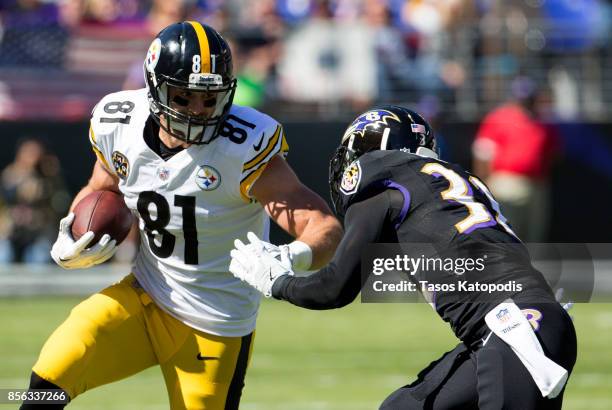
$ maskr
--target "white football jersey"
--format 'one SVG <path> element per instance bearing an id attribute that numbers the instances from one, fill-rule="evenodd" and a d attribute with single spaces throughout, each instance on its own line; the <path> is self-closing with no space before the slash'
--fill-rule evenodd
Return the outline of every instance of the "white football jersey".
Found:
<path id="1" fill-rule="evenodd" d="M 108 169 L 119 177 L 119 187 L 127 205 L 139 219 L 140 245 L 133 271 L 141 285 L 158 305 L 189 326 L 212 334 L 226 336 L 243 336 L 254 330 L 260 299 L 259 293 L 229 273 L 230 253 L 235 238 L 246 240 L 246 233 L 251 231 L 264 238 L 268 237 L 269 219 L 263 208 L 250 197 L 249 190 L 273 156 L 287 153 L 288 148 L 282 128 L 278 122 L 255 109 L 233 105 L 219 136 L 208 145 L 193 145 L 164 160 L 147 145 L 143 136 L 149 113 L 147 89 L 114 93 L 102 98 L 92 113 L 90 139 L 95 152 Z"/>

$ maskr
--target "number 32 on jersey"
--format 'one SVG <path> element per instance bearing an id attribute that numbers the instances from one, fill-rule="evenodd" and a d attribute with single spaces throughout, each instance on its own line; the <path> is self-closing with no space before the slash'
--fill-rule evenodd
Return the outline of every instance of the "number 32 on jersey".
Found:
<path id="1" fill-rule="evenodd" d="M 459 233 L 468 233 L 480 227 L 489 226 L 493 225 L 497 223 L 513 236 L 517 237 L 508 224 L 506 219 L 501 213 L 499 205 L 483 182 L 474 176 L 470 176 L 468 181 L 452 170 L 438 163 L 427 163 L 420 171 L 424 173 L 436 177 L 442 177 L 449 181 L 449 188 L 442 192 L 441 195 L 444 200 L 457 202 L 465 206 L 470 215 L 454 225 Z M 470 184 L 484 194 L 489 201 L 491 206 L 495 212 L 495 216 L 492 215 L 484 204 L 475 200 L 473 196 Z"/>

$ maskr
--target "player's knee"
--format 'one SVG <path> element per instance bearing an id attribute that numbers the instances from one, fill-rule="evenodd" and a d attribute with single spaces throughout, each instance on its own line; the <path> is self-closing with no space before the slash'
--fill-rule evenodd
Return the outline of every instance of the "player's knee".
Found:
<path id="1" fill-rule="evenodd" d="M 28 391 L 36 390 L 63 390 L 58 386 L 44 379 L 34 372 L 32 372 L 31 375 Z M 65 408 L 65 404 L 51 404 L 31 403 L 29 404 L 22 404 L 19 410 L 61 410 Z M 64 394 L 68 397 L 67 393 L 64 390 Z"/>

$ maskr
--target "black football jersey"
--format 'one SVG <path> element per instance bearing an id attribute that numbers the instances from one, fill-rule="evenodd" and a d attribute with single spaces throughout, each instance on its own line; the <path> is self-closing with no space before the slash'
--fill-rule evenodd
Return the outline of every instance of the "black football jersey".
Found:
<path id="1" fill-rule="evenodd" d="M 380 240 L 399 243 L 404 253 L 411 257 L 429 261 L 432 269 L 418 271 L 409 278 L 423 288 L 433 290 L 424 292 L 442 318 L 450 323 L 458 338 L 466 337 L 473 325 L 498 303 L 522 290 L 540 289 L 548 295 L 553 295 L 542 274 L 533 268 L 526 248 L 516 236 L 502 214 L 499 206 L 485 185 L 480 180 L 457 165 L 400 151 L 374 151 L 366 154 L 353 164 L 355 175 L 350 175 L 351 181 L 343 181 L 341 192 L 346 192 L 343 203 L 346 207 L 389 189 L 397 190 L 404 197 L 388 214 L 393 216 Z M 459 259 L 476 261 L 469 270 L 461 269 L 461 275 L 447 266 L 441 269 L 442 261 L 455 261 Z M 495 288 L 489 284 L 507 285 Z M 482 289 L 496 289 L 489 292 Z"/>
<path id="2" fill-rule="evenodd" d="M 307 277 L 282 277 L 273 284 L 272 296 L 309 309 L 328 309 L 341 307 L 353 301 L 368 280 L 362 276 L 362 259 L 372 244 L 391 244 L 405 256 L 433 263 L 405 275 L 422 291 L 423 282 L 428 285 L 423 293 L 443 319 L 449 323 L 457 337 L 465 341 L 481 337 L 486 330 L 482 319 L 491 309 L 510 296 L 525 301 L 526 296 L 554 301 L 552 292 L 541 274 L 532 267 L 527 249 L 514 234 L 500 212 L 498 204 L 482 182 L 463 170 L 459 166 L 397 150 L 389 151 L 373 151 L 362 156 L 345 170 L 339 185 L 341 211 L 345 214 L 345 234 L 332 260 L 326 267 Z M 472 264 L 470 269 L 457 270 L 457 262 L 454 267 L 436 263 L 440 261 L 465 261 L 469 259 L 480 260 L 481 265 Z M 507 285 L 493 292 L 483 291 L 483 287 L 499 285 Z"/>

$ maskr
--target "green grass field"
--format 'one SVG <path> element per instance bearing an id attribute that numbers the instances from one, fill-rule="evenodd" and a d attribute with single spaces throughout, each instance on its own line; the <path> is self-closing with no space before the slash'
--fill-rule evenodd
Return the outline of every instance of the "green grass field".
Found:
<path id="1" fill-rule="evenodd" d="M 375 409 L 390 392 L 414 379 L 419 370 L 455 345 L 455 338 L 428 306 L 423 304 L 355 304 L 338 311 L 314 312 L 298 309 L 288 304 L 275 301 L 267 301 L 262 305 L 253 359 L 247 378 L 241 409 L 250 410 L 344 410 Z M 35 299 L 0 299 L 0 388 L 25 388 L 31 367 L 47 335 L 67 316 L 70 309 L 79 300 L 70 298 L 39 298 Z M 579 337 L 579 358 L 565 397 L 565 409 L 612 409 L 612 304 L 582 304 L 574 307 L 573 314 Z M 161 374 L 158 368 L 152 368 L 131 378 L 93 390 L 76 399 L 69 409 L 168 409 L 168 404 Z"/>

